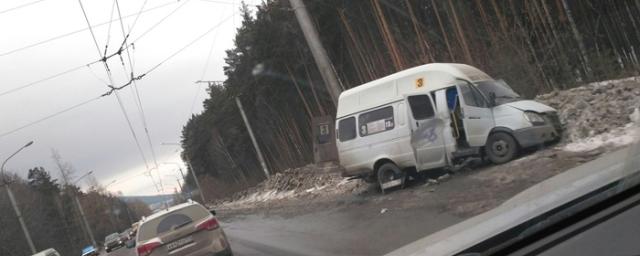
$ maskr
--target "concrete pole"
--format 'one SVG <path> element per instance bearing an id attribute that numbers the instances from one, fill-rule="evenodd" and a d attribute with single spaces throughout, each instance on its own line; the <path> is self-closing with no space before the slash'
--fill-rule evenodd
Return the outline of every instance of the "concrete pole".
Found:
<path id="1" fill-rule="evenodd" d="M 179 186 L 181 192 L 184 191 L 181 183 L 180 179 L 176 178 L 177 182 L 178 182 L 178 186 Z"/>
<path id="2" fill-rule="evenodd" d="M 91 240 L 92 245 L 97 248 L 97 244 L 93 235 L 92 230 L 86 218 L 86 216 L 83 209 L 81 204 L 77 196 L 78 195 L 74 193 L 74 199 L 78 208 L 84 224 L 87 231 Z"/>
<path id="3" fill-rule="evenodd" d="M 334 105 L 337 106 L 339 95 L 342 90 L 330 60 L 326 51 L 321 42 L 317 32 L 313 23 L 302 0 L 289 0 L 290 3 L 294 11 L 299 24 L 319 70 L 324 82 L 326 85 L 333 101 Z"/>
<path id="4" fill-rule="evenodd" d="M 73 191 L 73 194 L 74 200 L 81 216 L 82 221 L 85 227 L 85 229 L 88 234 L 92 244 L 95 247 L 97 247 L 97 244 L 95 240 L 91 229 L 87 220 L 82 206 L 75 191 Z M 93 172 L 94 171 L 90 171 L 75 180 L 72 184 L 76 184 L 85 177 L 92 174 Z"/>
<path id="5" fill-rule="evenodd" d="M 178 166 L 178 168 L 181 174 L 182 179 L 185 180 L 186 177 L 185 176 L 182 169 L 180 169 L 182 168 Z M 182 193 L 186 192 L 185 191 L 183 187 L 181 186 L 183 185 L 180 185 Z M 188 193 L 189 199 L 191 199 L 191 194 L 190 192 Z M 187 185 L 185 181 L 185 186 Z"/>
<path id="6" fill-rule="evenodd" d="M 4 161 L 0 167 L 0 176 L 3 180 L 3 184 L 5 187 L 9 198 L 13 208 L 17 216 L 23 232 L 25 237 L 32 252 L 32 254 L 36 254 L 36 249 L 32 240 L 29 232 L 23 218 L 14 196 L 10 188 L 9 182 L 5 178 L 5 172 L 4 168 L 9 159 L 18 154 L 19 152 L 33 144 L 33 141 L 30 141 L 15 152 L 6 159 Z"/>
<path id="7" fill-rule="evenodd" d="M 5 187 L 12 205 L 17 216 L 25 237 L 32 252 L 32 254 L 36 254 L 37 252 L 26 225 L 24 221 L 23 217 L 18 207 L 14 196 L 9 186 L 9 184 L 5 183 Z"/>
<path id="8" fill-rule="evenodd" d="M 203 191 L 200 186 L 197 176 L 193 167 L 192 166 L 189 158 L 185 156 L 186 159 L 190 169 L 191 169 L 191 173 L 198 189 L 202 202 L 203 206 L 204 204 L 205 206 L 206 202 Z"/>
<path id="9" fill-rule="evenodd" d="M 266 176 L 268 179 L 270 176 L 270 174 L 264 159 L 261 151 L 254 135 L 252 129 L 244 111 L 240 100 L 238 96 L 235 99 L 246 127 L 251 139 L 257 154 L 259 161 Z"/>

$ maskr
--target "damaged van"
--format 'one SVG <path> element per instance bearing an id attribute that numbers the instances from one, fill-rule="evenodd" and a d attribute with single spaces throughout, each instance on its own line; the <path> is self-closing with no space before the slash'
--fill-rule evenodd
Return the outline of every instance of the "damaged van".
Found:
<path id="1" fill-rule="evenodd" d="M 381 190 L 404 185 L 408 172 L 445 168 L 454 169 L 462 167 L 472 159 L 483 158 L 497 164 L 508 162 L 525 148 L 557 141 L 560 137 L 562 129 L 555 109 L 535 101 L 523 99 L 503 81 L 494 79 L 477 68 L 465 64 L 433 63 L 411 68 L 367 83 L 342 92 L 339 99 L 336 117 L 336 140 L 340 162 L 344 169 L 344 176 L 362 178 L 380 183 Z"/>

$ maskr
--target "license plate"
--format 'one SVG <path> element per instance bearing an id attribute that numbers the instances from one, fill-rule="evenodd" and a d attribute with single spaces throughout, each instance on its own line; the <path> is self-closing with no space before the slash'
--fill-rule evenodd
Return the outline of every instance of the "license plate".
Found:
<path id="1" fill-rule="evenodd" d="M 171 251 L 185 245 L 190 243 L 193 242 L 193 238 L 192 236 L 188 236 L 177 240 L 170 243 L 166 246 L 168 251 Z"/>

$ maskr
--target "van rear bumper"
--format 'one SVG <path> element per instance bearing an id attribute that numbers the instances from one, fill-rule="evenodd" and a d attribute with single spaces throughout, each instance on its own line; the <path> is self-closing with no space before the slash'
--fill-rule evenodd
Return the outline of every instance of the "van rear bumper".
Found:
<path id="1" fill-rule="evenodd" d="M 525 148 L 550 142 L 554 141 L 560 138 L 560 136 L 557 131 L 555 127 L 551 125 L 541 125 L 515 130 L 513 131 L 513 135 L 518 142 L 520 146 Z"/>

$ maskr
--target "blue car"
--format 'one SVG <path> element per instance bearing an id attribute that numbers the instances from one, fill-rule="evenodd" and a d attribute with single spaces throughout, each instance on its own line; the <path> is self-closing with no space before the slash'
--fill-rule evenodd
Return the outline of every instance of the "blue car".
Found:
<path id="1" fill-rule="evenodd" d="M 82 256 L 98 256 L 99 254 L 98 250 L 93 246 L 88 246 L 82 249 Z"/>

